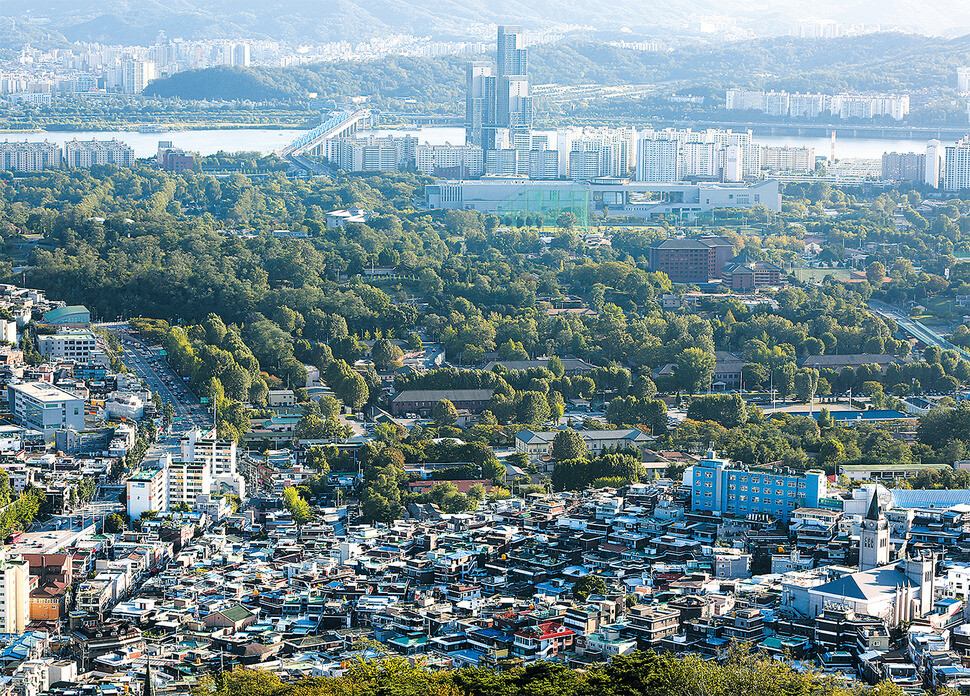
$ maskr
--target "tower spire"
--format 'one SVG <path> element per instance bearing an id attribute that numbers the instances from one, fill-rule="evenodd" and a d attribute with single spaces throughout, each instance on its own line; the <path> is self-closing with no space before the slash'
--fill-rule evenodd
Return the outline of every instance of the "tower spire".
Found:
<path id="1" fill-rule="evenodd" d="M 881 512 L 878 499 L 878 491 L 874 489 L 866 517 L 867 520 L 878 521 L 881 516 Z"/>

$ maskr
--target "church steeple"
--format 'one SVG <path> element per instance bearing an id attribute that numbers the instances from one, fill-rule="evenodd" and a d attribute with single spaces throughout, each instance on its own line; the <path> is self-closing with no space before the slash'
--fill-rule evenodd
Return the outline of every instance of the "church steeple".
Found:
<path id="1" fill-rule="evenodd" d="M 873 493 L 865 520 L 878 521 L 881 517 L 881 510 L 879 504 L 877 491 L 873 491 Z"/>
<path id="2" fill-rule="evenodd" d="M 879 506 L 878 490 L 873 490 L 867 514 L 863 520 L 860 532 L 859 563 L 860 571 L 866 571 L 876 567 L 887 565 L 890 561 L 889 529 L 888 523 Z"/>

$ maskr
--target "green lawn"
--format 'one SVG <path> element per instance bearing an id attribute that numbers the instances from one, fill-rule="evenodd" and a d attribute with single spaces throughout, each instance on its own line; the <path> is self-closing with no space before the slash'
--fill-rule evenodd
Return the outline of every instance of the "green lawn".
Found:
<path id="1" fill-rule="evenodd" d="M 851 277 L 849 269 L 839 268 L 795 268 L 794 273 L 795 277 L 801 282 L 822 282 L 826 276 L 831 276 L 838 281 L 847 281 Z"/>
<path id="2" fill-rule="evenodd" d="M 948 320 L 963 315 L 963 308 L 957 307 L 955 300 L 948 298 L 933 298 L 922 303 L 926 310 L 926 319 L 919 319 L 925 323 L 932 323 L 937 320 Z"/>

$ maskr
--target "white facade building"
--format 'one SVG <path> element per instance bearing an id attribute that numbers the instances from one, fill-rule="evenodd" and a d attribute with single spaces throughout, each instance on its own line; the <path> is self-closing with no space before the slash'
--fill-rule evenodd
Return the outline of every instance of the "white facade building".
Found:
<path id="1" fill-rule="evenodd" d="M 46 141 L 40 142 L 11 142 L 7 141 L 0 143 L 0 169 L 19 172 L 33 172 L 62 167 L 63 154 L 59 145 Z"/>
<path id="2" fill-rule="evenodd" d="M 77 362 L 88 362 L 94 360 L 103 361 L 105 357 L 98 344 L 97 337 L 91 331 L 79 330 L 77 331 L 68 331 L 51 335 L 42 335 L 37 337 L 38 352 L 46 357 L 58 360 L 69 360 Z"/>
<path id="3" fill-rule="evenodd" d="M 116 139 L 108 141 L 101 141 L 94 139 L 87 141 L 79 141 L 75 139 L 65 144 L 65 165 L 70 168 L 89 168 L 95 165 L 113 164 L 122 167 L 132 167 L 135 162 L 135 154 L 133 148 L 127 144 Z"/>
<path id="4" fill-rule="evenodd" d="M 141 94 L 150 82 L 158 77 L 156 64 L 150 61 L 128 60 L 121 63 L 119 67 L 120 75 L 119 83 L 122 90 L 125 94 Z"/>
<path id="5" fill-rule="evenodd" d="M 127 513 L 131 519 L 138 519 L 145 511 L 160 511 L 169 509 L 168 496 L 168 480 L 167 461 L 162 467 L 143 469 L 129 476 L 126 485 L 127 495 L 126 499 Z"/>
<path id="6" fill-rule="evenodd" d="M 928 185 L 934 188 L 939 188 L 941 181 L 943 167 L 942 167 L 944 152 L 942 144 L 939 140 L 930 140 L 927 145 L 925 164 L 925 173 L 924 182 Z"/>
<path id="7" fill-rule="evenodd" d="M 680 161 L 680 144 L 675 140 L 657 140 L 644 138 L 639 141 L 636 174 L 636 181 L 663 183 L 673 183 L 681 180 Z"/>
<path id="8" fill-rule="evenodd" d="M 957 90 L 964 93 L 970 92 L 970 67 L 959 67 L 957 70 Z"/>
<path id="9" fill-rule="evenodd" d="M 815 171 L 815 153 L 814 148 L 803 147 L 801 148 L 784 146 L 786 147 L 761 147 L 762 166 L 772 171 L 800 172 L 809 173 Z"/>
<path id="10" fill-rule="evenodd" d="M 422 173 L 430 175 L 455 175 L 461 178 L 480 176 L 484 173 L 484 150 L 478 145 L 436 145 L 422 144 L 417 146 L 415 153 L 416 168 Z"/>
<path id="11" fill-rule="evenodd" d="M 84 429 L 84 400 L 71 393 L 44 382 L 26 383 L 8 385 L 8 398 L 10 411 L 14 419 L 22 425 L 45 433 L 45 437 L 52 438 L 55 431 L 61 429 L 72 429 L 80 431 Z"/>
<path id="12" fill-rule="evenodd" d="M 208 472 L 209 488 L 201 492 L 217 495 L 228 489 L 240 496 L 245 497 L 245 480 L 237 470 L 237 448 L 235 440 L 217 440 L 215 429 L 206 432 L 197 429 L 189 431 L 181 439 L 182 460 L 187 463 L 204 465 Z"/>
<path id="13" fill-rule="evenodd" d="M 25 631 L 30 620 L 29 611 L 29 595 L 30 587 L 29 564 L 21 556 L 11 555 L 5 549 L 0 555 L 0 587 L 2 591 L 0 595 L 0 632 L 11 634 L 21 633 Z"/>
<path id="14" fill-rule="evenodd" d="M 957 191 L 970 188 L 970 139 L 965 138 L 953 145 L 946 145 L 942 180 L 943 184 L 942 188 L 947 191 Z"/>

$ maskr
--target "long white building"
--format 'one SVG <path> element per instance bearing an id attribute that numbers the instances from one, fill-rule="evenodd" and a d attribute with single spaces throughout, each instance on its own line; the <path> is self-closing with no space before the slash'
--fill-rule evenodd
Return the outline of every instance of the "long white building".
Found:
<path id="1" fill-rule="evenodd" d="M 61 168 L 63 159 L 63 153 L 59 145 L 46 141 L 40 142 L 11 142 L 7 141 L 0 143 L 0 169 L 18 172 L 34 172 L 48 169 Z"/>
<path id="2" fill-rule="evenodd" d="M 871 94 L 852 93 L 826 94 L 793 94 L 783 91 L 729 89 L 726 93 L 726 110 L 752 110 L 778 117 L 814 118 L 826 114 L 833 115 L 843 119 L 869 119 L 886 116 L 898 121 L 904 119 L 910 112 L 910 95 L 877 93 Z"/>
<path id="3" fill-rule="evenodd" d="M 475 177 L 480 176 L 484 173 L 484 151 L 479 145 L 440 145 L 420 144 L 415 149 L 415 161 L 417 170 L 428 175 L 446 176 L 450 175 L 459 178 Z"/>
<path id="4" fill-rule="evenodd" d="M 762 156 L 762 166 L 770 171 L 799 172 L 809 173 L 815 171 L 815 153 L 814 148 L 802 147 L 786 147 L 765 147 L 761 148 Z"/>
<path id="5" fill-rule="evenodd" d="M 94 360 L 105 361 L 106 357 L 98 344 L 98 340 L 93 332 L 85 330 L 68 330 L 57 334 L 49 335 L 41 335 L 37 337 L 38 351 L 41 355 L 54 359 L 87 362 Z"/>
<path id="6" fill-rule="evenodd" d="M 95 165 L 113 164 L 122 167 L 132 167 L 135 162 L 135 154 L 133 148 L 127 144 L 116 139 L 108 141 L 101 141 L 94 139 L 87 141 L 79 141 L 75 139 L 65 144 L 65 165 L 70 168 L 89 168 Z"/>
<path id="7" fill-rule="evenodd" d="M 538 213 L 548 218 L 563 212 L 574 212 L 581 220 L 591 209 L 615 215 L 651 218 L 670 215 L 691 219 L 716 209 L 764 207 L 778 213 L 781 208 L 781 197 L 777 180 L 765 180 L 750 184 L 713 182 L 677 183 L 632 182 L 628 179 L 607 178 L 585 182 L 561 181 L 534 181 L 524 178 L 470 181 L 440 180 L 425 187 L 426 205 L 432 209 L 469 209 L 495 214 Z"/>

